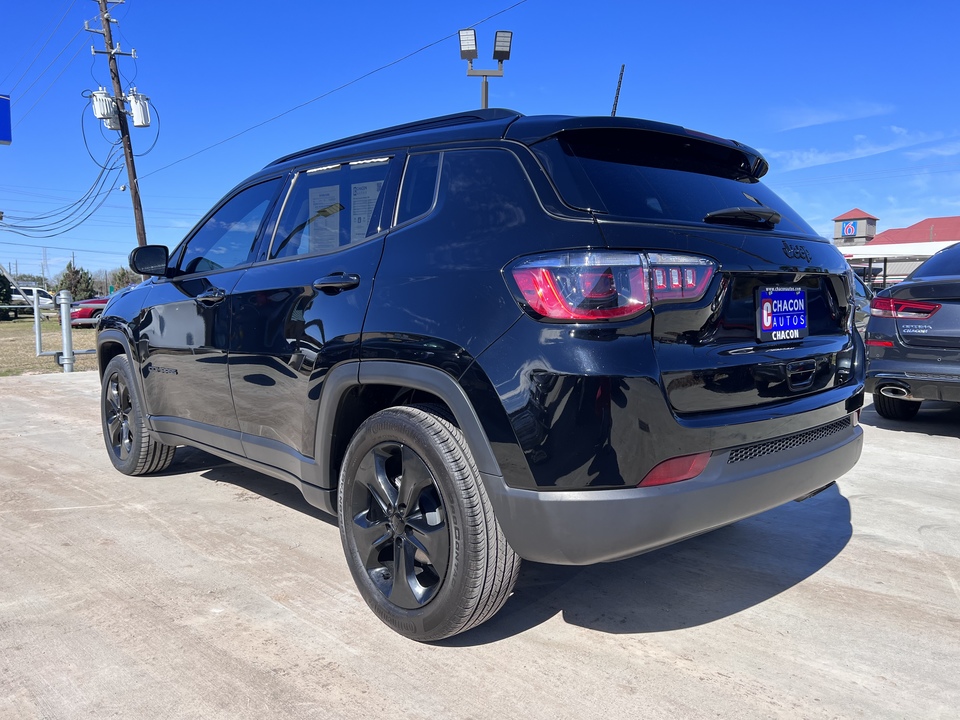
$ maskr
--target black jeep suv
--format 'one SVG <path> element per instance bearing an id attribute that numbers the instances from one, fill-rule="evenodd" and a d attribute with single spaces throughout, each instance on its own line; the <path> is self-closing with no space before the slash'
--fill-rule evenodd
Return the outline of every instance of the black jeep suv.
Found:
<path id="1" fill-rule="evenodd" d="M 768 165 L 751 147 L 669 125 L 627 118 L 541 116 L 489 109 L 385 129 L 299 152 L 276 161 L 231 191 L 170 254 L 165 246 L 141 246 L 130 255 L 133 271 L 155 277 L 113 299 L 103 313 L 98 339 L 104 437 L 116 469 L 133 476 L 164 470 L 178 445 L 191 445 L 296 484 L 310 503 L 338 516 L 345 557 L 364 599 L 386 624 L 417 641 L 445 638 L 485 622 L 506 603 L 523 558 L 546 563 L 585 564 L 631 557 L 816 493 L 854 466 L 861 452 L 864 349 L 854 325 L 853 275 L 840 254 L 759 181 Z"/>

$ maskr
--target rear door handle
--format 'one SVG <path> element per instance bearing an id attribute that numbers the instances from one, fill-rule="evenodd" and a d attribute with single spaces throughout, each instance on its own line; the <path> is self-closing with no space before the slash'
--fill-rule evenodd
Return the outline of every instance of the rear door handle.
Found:
<path id="1" fill-rule="evenodd" d="M 223 289 L 214 287 L 202 293 L 195 298 L 200 303 L 206 306 L 212 306 L 224 300 L 227 295 Z"/>
<path id="2" fill-rule="evenodd" d="M 361 277 L 355 273 L 347 273 L 337 272 L 314 281 L 313 285 L 315 289 L 327 292 L 338 292 L 359 287 Z"/>

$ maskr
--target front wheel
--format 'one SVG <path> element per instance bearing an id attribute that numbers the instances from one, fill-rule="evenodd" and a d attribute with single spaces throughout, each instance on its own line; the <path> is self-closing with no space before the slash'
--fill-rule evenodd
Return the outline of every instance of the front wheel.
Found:
<path id="1" fill-rule="evenodd" d="M 440 640 L 473 628 L 493 616 L 505 604 L 519 573 L 520 561 L 501 533 L 471 454 L 460 429 L 444 417 L 441 408 L 406 406 L 388 408 L 368 418 L 359 428 L 348 446 L 339 479 L 338 510 L 341 537 L 347 562 L 361 595 L 378 617 L 398 633 L 419 641 Z"/>
<path id="2" fill-rule="evenodd" d="M 104 441 L 111 461 L 116 469 L 127 475 L 141 475 L 163 471 L 172 463 L 175 448 L 153 440 L 148 432 L 141 403 L 127 357 L 119 354 L 109 362 L 103 375 L 101 394 L 101 416 Z"/>

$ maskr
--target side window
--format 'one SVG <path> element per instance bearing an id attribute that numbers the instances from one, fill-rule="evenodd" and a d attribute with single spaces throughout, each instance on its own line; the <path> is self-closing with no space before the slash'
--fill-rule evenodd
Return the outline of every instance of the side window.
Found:
<path id="1" fill-rule="evenodd" d="M 405 169 L 399 198 L 396 223 L 400 224 L 426 213 L 433 205 L 436 190 L 440 153 L 430 153 L 410 156 Z"/>
<path id="2" fill-rule="evenodd" d="M 182 273 L 193 273 L 235 267 L 251 260 L 260 226 L 278 190 L 281 180 L 277 178 L 244 189 L 225 202 L 196 232 L 188 242 L 178 267 Z"/>
<path id="3" fill-rule="evenodd" d="M 451 219 L 465 238 L 488 233 L 492 230 L 499 232 L 524 223 L 531 208 L 539 206 L 532 186 L 517 157 L 509 150 L 491 148 L 448 151 L 443 154 L 437 203 Z"/>
<path id="4" fill-rule="evenodd" d="M 308 169 L 297 174 L 284 204 L 273 238 L 270 259 L 334 252 L 340 248 L 361 242 L 380 231 L 381 195 L 391 158 L 377 158 Z"/>

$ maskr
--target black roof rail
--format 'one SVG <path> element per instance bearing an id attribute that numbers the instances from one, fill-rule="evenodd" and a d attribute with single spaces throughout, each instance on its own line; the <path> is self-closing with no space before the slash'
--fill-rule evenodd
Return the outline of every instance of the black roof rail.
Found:
<path id="1" fill-rule="evenodd" d="M 427 130 L 480 122 L 520 117 L 522 114 L 516 111 L 500 108 L 481 109 L 431 118 L 389 127 L 352 136 L 309 148 L 284 156 L 268 164 L 267 168 L 316 153 L 362 142 L 380 139 Z"/>

